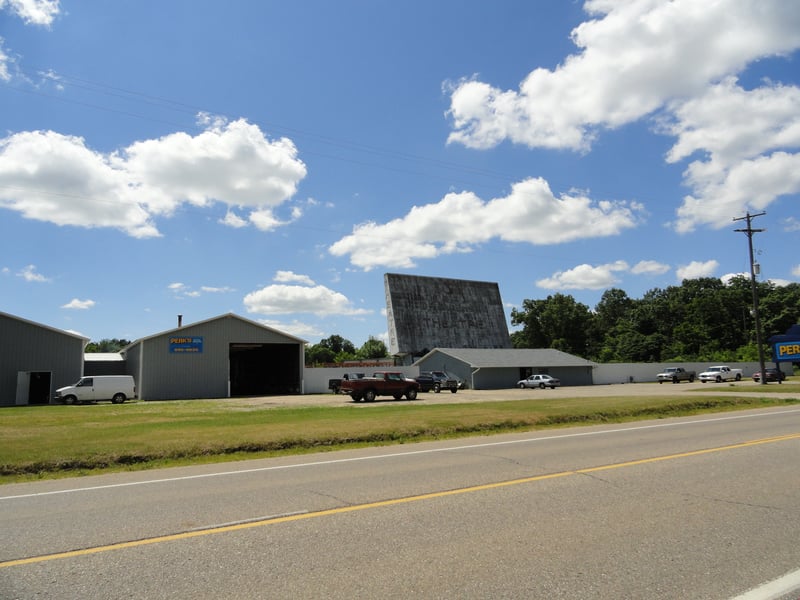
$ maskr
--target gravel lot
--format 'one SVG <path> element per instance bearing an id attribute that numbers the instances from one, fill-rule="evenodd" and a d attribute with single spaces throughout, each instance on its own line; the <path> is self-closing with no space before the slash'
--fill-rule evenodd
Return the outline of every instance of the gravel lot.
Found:
<path id="1" fill-rule="evenodd" d="M 500 401 L 535 398 L 541 395 L 549 397 L 601 397 L 635 395 L 641 396 L 687 394 L 698 391 L 711 394 L 716 389 L 735 387 L 743 394 L 761 395 L 760 385 L 749 380 L 739 382 L 701 384 L 700 382 L 673 384 L 641 383 L 585 386 L 569 386 L 552 389 L 541 389 L 461 390 L 456 393 L 444 392 L 437 394 L 432 392 L 420 393 L 415 402 L 429 404 L 438 404 Z M 390 397 L 379 397 L 373 404 L 355 403 L 348 396 L 329 393 L 288 396 L 278 396 L 229 399 L 232 404 L 245 406 L 351 406 L 355 404 L 362 406 L 376 406 L 384 403 L 407 402 L 406 400 L 396 401 Z M 770 394 L 774 394 L 778 383 L 769 383 Z M 799 393 L 785 393 L 785 397 L 800 398 Z"/>

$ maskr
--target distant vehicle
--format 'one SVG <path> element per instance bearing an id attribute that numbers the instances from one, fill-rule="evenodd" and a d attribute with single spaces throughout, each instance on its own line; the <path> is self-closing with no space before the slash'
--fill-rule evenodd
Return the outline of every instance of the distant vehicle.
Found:
<path id="1" fill-rule="evenodd" d="M 742 378 L 742 369 L 733 369 L 727 366 L 721 365 L 719 366 L 712 366 L 700 374 L 698 378 L 702 383 L 712 382 L 732 381 L 730 380 L 740 381 Z"/>
<path id="2" fill-rule="evenodd" d="M 434 393 L 438 393 L 443 389 L 449 389 L 451 393 L 457 393 L 460 384 L 458 380 L 448 376 L 444 371 L 422 371 L 419 376 L 415 379 L 420 385 L 420 391 L 424 392 L 432 390 Z"/>
<path id="3" fill-rule="evenodd" d="M 695 371 L 688 371 L 681 367 L 667 367 L 662 372 L 657 375 L 657 379 L 660 384 L 666 381 L 677 383 L 681 381 L 686 381 L 693 382 L 696 375 Z"/>
<path id="4" fill-rule="evenodd" d="M 518 381 L 516 385 L 521 389 L 530 388 L 538 388 L 543 389 L 547 387 L 553 389 L 561 385 L 560 380 L 547 374 L 536 374 L 528 377 L 528 378 Z"/>
<path id="5" fill-rule="evenodd" d="M 786 374 L 782 371 L 778 369 L 774 368 L 765 368 L 765 381 L 769 382 L 772 381 L 776 381 L 779 383 L 786 379 Z M 753 381 L 759 382 L 761 378 L 761 372 L 755 372 L 752 377 Z"/>
<path id="6" fill-rule="evenodd" d="M 133 377 L 128 375 L 116 375 L 112 376 L 104 375 L 100 376 L 83 377 L 73 385 L 60 388 L 55 391 L 53 401 L 65 404 L 79 404 L 93 402 L 100 400 L 109 400 L 113 403 L 118 404 L 124 403 L 127 399 L 137 397 Z"/>
<path id="7" fill-rule="evenodd" d="M 400 400 L 404 395 L 409 400 L 415 400 L 420 386 L 414 379 L 407 378 L 400 372 L 380 371 L 374 373 L 372 377 L 368 377 L 344 380 L 342 381 L 341 392 L 350 395 L 353 400 L 357 402 L 362 401 L 373 402 L 377 396 L 390 395 L 396 400 Z"/>
<path id="8" fill-rule="evenodd" d="M 340 392 L 342 381 L 346 381 L 352 379 L 360 379 L 365 377 L 365 373 L 345 373 L 342 378 L 338 378 L 329 379 L 328 387 L 334 394 L 338 394 Z"/>

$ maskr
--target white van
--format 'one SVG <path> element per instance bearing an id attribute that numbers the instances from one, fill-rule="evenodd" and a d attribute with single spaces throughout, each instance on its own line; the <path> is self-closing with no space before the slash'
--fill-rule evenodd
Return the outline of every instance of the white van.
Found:
<path id="1" fill-rule="evenodd" d="M 100 400 L 109 400 L 116 404 L 124 403 L 127 399 L 136 397 L 136 391 L 133 377 L 129 375 L 103 375 L 99 376 L 85 376 L 73 385 L 60 388 L 56 390 L 53 398 L 55 402 L 67 404 L 94 402 Z"/>

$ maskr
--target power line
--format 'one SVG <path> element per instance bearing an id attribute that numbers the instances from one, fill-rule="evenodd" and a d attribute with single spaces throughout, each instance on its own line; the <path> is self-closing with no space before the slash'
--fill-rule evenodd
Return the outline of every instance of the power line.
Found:
<path id="1" fill-rule="evenodd" d="M 767 214 L 763 212 L 752 215 L 748 211 L 745 217 L 733 218 L 733 222 L 746 220 L 747 225 L 746 229 L 736 229 L 735 232 L 742 232 L 746 234 L 748 239 L 751 281 L 753 308 L 753 314 L 755 322 L 756 332 L 756 341 L 758 350 L 760 367 L 760 376 L 759 381 L 760 385 L 766 385 L 765 360 L 762 342 L 761 326 L 756 279 L 755 265 L 752 238 L 754 233 L 764 232 L 766 229 L 753 229 L 751 225 L 752 219 Z"/>

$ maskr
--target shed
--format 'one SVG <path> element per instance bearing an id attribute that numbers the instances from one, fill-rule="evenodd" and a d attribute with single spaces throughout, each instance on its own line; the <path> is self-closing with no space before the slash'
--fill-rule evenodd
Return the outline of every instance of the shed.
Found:
<path id="1" fill-rule="evenodd" d="M 463 380 L 470 389 L 500 389 L 514 387 L 518 381 L 532 374 L 546 373 L 560 379 L 563 385 L 589 385 L 593 384 L 592 371 L 597 363 L 554 349 L 480 349 L 458 348 L 436 348 L 414 363 L 421 371 L 436 370 L 444 371 Z"/>
<path id="2" fill-rule="evenodd" d="M 126 361 L 126 371 L 135 378 L 139 398 L 145 400 L 216 398 L 239 396 L 302 394 L 305 341 L 229 312 L 229 314 L 186 325 L 134 341 L 122 351 Z"/>
<path id="3" fill-rule="evenodd" d="M 90 340 L 85 337 L 5 313 L 0 312 L 0 406 L 48 404 L 56 389 L 75 383 L 81 377 L 83 369 L 83 350 Z"/>
<path id="4" fill-rule="evenodd" d="M 110 353 L 84 353 L 84 376 L 107 375 L 126 375 L 126 367 L 124 359 L 121 353 L 115 352 Z"/>

